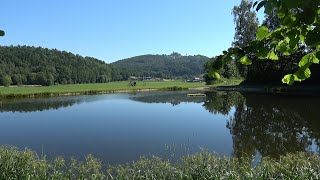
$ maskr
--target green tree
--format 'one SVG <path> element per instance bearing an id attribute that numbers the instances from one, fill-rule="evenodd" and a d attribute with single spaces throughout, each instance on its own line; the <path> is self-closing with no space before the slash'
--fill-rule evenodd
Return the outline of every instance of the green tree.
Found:
<path id="1" fill-rule="evenodd" d="M 255 11 L 253 9 L 252 11 L 253 2 L 250 0 L 241 0 L 241 1 L 240 5 L 236 6 L 234 6 L 232 10 L 232 14 L 234 17 L 234 22 L 236 26 L 235 29 L 235 34 L 234 39 L 233 46 L 237 46 L 242 47 L 249 45 L 250 42 L 256 39 L 256 32 L 258 28 L 259 24 L 257 16 Z"/>
<path id="2" fill-rule="evenodd" d="M 277 11 L 278 11 L 275 7 L 269 14 L 265 14 L 265 19 L 262 24 L 265 26 L 267 26 L 269 30 L 273 31 L 280 27 L 281 23 L 281 19 L 277 16 Z"/>
<path id="3" fill-rule="evenodd" d="M 248 45 L 252 41 L 256 39 L 256 32 L 258 28 L 259 23 L 257 17 L 256 12 L 252 10 L 253 2 L 248 0 L 242 0 L 240 5 L 234 6 L 232 10 L 232 15 L 234 16 L 235 30 L 234 40 L 232 44 L 233 47 L 244 47 Z M 244 77 L 247 77 L 248 68 L 237 61 L 241 57 L 236 57 L 235 60 L 230 61 L 226 62 L 218 62 L 219 57 L 215 57 L 215 58 L 204 65 L 207 74 L 203 75 L 208 85 L 216 80 L 215 79 L 221 77 L 216 74 L 214 70 L 217 68 L 212 68 L 212 66 L 218 66 L 220 70 L 216 72 L 221 75 L 226 78 L 234 77 L 238 77 L 239 74 Z M 236 63 L 233 62 L 236 61 Z"/>
<path id="4" fill-rule="evenodd" d="M 212 64 L 215 64 L 217 66 L 222 66 L 222 64 L 218 64 L 222 61 L 217 61 L 217 57 L 213 57 L 215 58 L 212 58 L 207 62 L 204 64 L 204 68 L 206 72 L 205 73 L 203 77 L 207 85 L 213 84 L 216 80 L 220 78 L 220 75 L 218 74 L 224 74 L 224 70 L 225 69 L 221 68 L 216 72 L 212 69 Z"/>
<path id="5" fill-rule="evenodd" d="M 47 81 L 47 79 L 44 73 L 42 72 L 40 72 L 36 74 L 36 84 L 41 85 L 46 85 Z"/>
<path id="6" fill-rule="evenodd" d="M 95 83 L 99 79 L 99 75 L 103 75 L 107 77 L 107 82 L 119 79 L 117 68 L 111 68 L 111 65 L 105 63 L 94 58 L 84 57 L 63 51 L 59 51 L 55 49 L 50 49 L 38 47 L 18 46 L 0 46 L 0 77 L 7 74 L 13 78 L 13 84 L 21 84 L 21 77 L 22 79 L 22 84 L 36 84 L 47 85 L 73 83 Z"/>
<path id="7" fill-rule="evenodd" d="M 189 76 L 193 77 L 198 76 L 203 73 L 203 65 L 210 59 L 207 57 L 199 55 L 189 56 L 183 56 L 176 52 L 169 55 L 146 55 L 138 56 L 122 60 L 112 63 L 113 66 L 119 69 L 119 71 L 123 79 L 125 79 L 133 75 L 133 76 L 148 77 L 148 76 L 162 78 L 168 77 L 177 78 L 183 78 Z M 114 75 L 117 76 L 117 74 Z"/>
<path id="8" fill-rule="evenodd" d="M 225 63 L 223 67 L 224 72 L 222 73 L 223 77 L 228 78 L 236 77 L 240 77 L 239 73 L 238 68 L 235 61 L 230 61 L 232 62 Z"/>
<path id="9" fill-rule="evenodd" d="M 2 85 L 7 87 L 11 85 L 12 84 L 12 80 L 10 76 L 9 75 L 5 75 L 1 77 L 1 83 Z"/>
<path id="10" fill-rule="evenodd" d="M 234 16 L 235 30 L 234 42 L 232 43 L 233 47 L 244 47 L 248 45 L 252 41 L 256 39 L 256 32 L 258 28 L 259 24 L 258 19 L 254 10 L 252 10 L 253 2 L 250 0 L 241 0 L 241 1 L 240 5 L 236 6 L 232 9 L 232 15 Z M 238 68 L 241 75 L 241 76 L 246 77 L 248 73 L 248 67 L 243 65 L 237 61 L 237 63 L 236 64 Z M 240 60 L 240 57 L 235 58 Z M 225 63 L 228 64 L 230 63 Z"/>
<path id="11" fill-rule="evenodd" d="M 28 84 L 37 84 L 36 78 L 37 74 L 35 73 L 32 73 L 28 74 L 27 78 Z"/>
<path id="12" fill-rule="evenodd" d="M 54 83 L 54 75 L 53 77 L 52 73 L 48 72 L 46 74 L 46 81 L 45 85 L 48 86 L 55 84 Z"/>
<path id="13" fill-rule="evenodd" d="M 14 74 L 12 78 L 13 84 L 18 85 L 24 85 L 22 84 L 26 83 L 27 80 L 26 77 L 20 74 Z"/>
<path id="14" fill-rule="evenodd" d="M 252 61 L 250 57 L 252 54 L 256 55 L 259 59 L 280 60 L 278 54 L 281 54 L 285 56 L 289 56 L 300 50 L 301 44 L 305 45 L 307 54 L 302 57 L 298 63 L 298 68 L 291 70 L 295 73 L 285 75 L 281 82 L 291 85 L 296 81 L 301 81 L 305 80 L 311 76 L 310 66 L 314 64 L 319 64 L 320 52 L 320 2 L 317 0 L 306 0 L 302 1 L 294 0 L 261 0 L 254 3 L 257 11 L 264 7 L 266 14 L 270 15 L 275 8 L 277 11 L 277 15 L 281 22 L 281 26 L 274 30 L 269 30 L 267 26 L 264 25 L 259 27 L 256 34 L 258 39 L 250 42 L 248 46 L 242 47 L 235 47 L 231 48 L 218 57 L 218 61 L 223 61 L 219 64 L 223 64 L 230 61 L 236 57 L 242 57 L 238 60 L 245 65 L 251 65 Z M 213 72 L 220 68 L 219 66 L 212 66 Z M 292 64 L 297 62 L 287 62 Z"/>

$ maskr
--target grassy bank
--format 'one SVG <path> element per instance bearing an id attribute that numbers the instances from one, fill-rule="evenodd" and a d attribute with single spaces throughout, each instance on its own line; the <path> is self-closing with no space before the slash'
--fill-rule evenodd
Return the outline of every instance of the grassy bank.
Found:
<path id="1" fill-rule="evenodd" d="M 100 161 L 89 155 L 84 162 L 79 162 L 73 159 L 67 164 L 63 158 L 57 158 L 51 161 L 38 157 L 33 151 L 29 150 L 19 151 L 15 148 L 9 147 L 0 147 L 0 179 L 60 179 L 58 180 L 67 179 L 320 179 L 320 157 L 317 155 L 308 155 L 304 153 L 290 154 L 283 156 L 278 160 L 273 160 L 266 158 L 254 168 L 249 160 L 241 160 L 218 157 L 207 152 L 203 152 L 193 155 L 183 157 L 179 162 L 174 164 L 156 157 L 146 158 L 142 158 L 136 162 L 115 166 L 110 166 L 104 169 Z"/>
<path id="2" fill-rule="evenodd" d="M 174 90 L 181 90 L 185 89 L 194 88 L 206 87 L 205 83 L 193 83 L 178 81 L 170 81 L 166 82 L 137 82 L 137 85 L 135 87 L 131 86 L 128 86 L 128 82 L 115 82 L 98 84 L 75 84 L 65 85 L 43 86 L 32 86 L 10 87 L 0 87 L 0 98 L 21 97 L 44 96 L 58 95 L 81 94 L 109 93 L 123 91 L 133 91 L 153 89 Z M 240 84 L 240 81 L 232 81 L 232 85 Z M 222 83 L 215 84 L 215 86 L 222 85 L 226 85 L 223 81 Z"/>

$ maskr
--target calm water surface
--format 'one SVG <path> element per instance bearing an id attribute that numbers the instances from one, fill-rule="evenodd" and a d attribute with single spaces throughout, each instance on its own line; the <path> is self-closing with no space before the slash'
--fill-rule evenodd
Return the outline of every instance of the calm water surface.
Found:
<path id="1" fill-rule="evenodd" d="M 207 149 L 222 155 L 238 157 L 246 155 L 259 157 L 264 156 L 277 157 L 288 152 L 304 151 L 308 152 L 319 153 L 320 137 L 320 121 L 318 114 L 320 103 L 320 98 L 314 97 L 287 97 L 256 95 L 244 95 L 234 92 L 206 92 L 207 97 L 187 97 L 187 92 L 149 92 L 133 94 L 115 94 L 48 98 L 0 101 L 0 145 L 12 145 L 22 149 L 26 147 L 35 150 L 39 153 L 44 152 L 48 157 L 61 156 L 69 157 L 73 156 L 82 160 L 86 154 L 91 154 L 109 164 L 128 162 L 138 159 L 142 155 L 155 155 L 165 158 L 174 159 L 182 155 L 196 152 L 202 149 Z"/>

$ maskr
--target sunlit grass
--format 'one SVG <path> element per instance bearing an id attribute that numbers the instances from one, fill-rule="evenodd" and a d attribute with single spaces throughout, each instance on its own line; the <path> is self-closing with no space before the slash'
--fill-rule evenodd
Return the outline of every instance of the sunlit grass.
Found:
<path id="1" fill-rule="evenodd" d="M 223 78 L 223 77 L 219 79 L 214 81 L 212 85 L 215 86 L 229 86 L 238 85 L 242 82 L 243 82 L 244 79 L 238 78 L 229 78 L 231 79 Z"/>
<path id="2" fill-rule="evenodd" d="M 234 158 L 219 157 L 205 151 L 196 154 L 183 157 L 176 163 L 171 163 L 170 161 L 161 159 L 157 157 L 141 158 L 137 161 L 130 163 L 121 165 L 109 166 L 106 169 L 99 160 L 90 155 L 86 157 L 85 162 L 80 162 L 72 158 L 67 164 L 63 158 L 59 157 L 53 160 L 48 160 L 43 157 L 39 157 L 36 153 L 30 150 L 26 150 L 20 151 L 12 147 L 0 147 L 0 179 L 57 179 L 61 180 L 66 179 L 179 179 L 272 179 L 320 179 L 320 157 L 317 155 L 309 155 L 305 153 L 288 154 L 277 160 L 273 160 L 268 158 L 264 158 L 261 163 L 253 167 L 249 159 L 243 159 L 239 160 Z"/>
<path id="3" fill-rule="evenodd" d="M 118 91 L 133 91 L 149 89 L 161 89 L 176 90 L 192 88 L 207 87 L 211 86 L 206 86 L 204 82 L 198 83 L 199 82 L 193 83 L 186 82 L 180 81 L 169 81 L 167 82 L 137 82 L 137 86 L 133 87 L 128 85 L 128 82 L 117 82 L 89 84 L 73 84 L 65 85 L 43 86 L 32 86 L 10 87 L 0 87 L 0 97 L 20 97 L 35 96 L 64 95 L 71 94 L 75 94 L 80 93 L 78 94 L 110 93 Z M 241 82 L 233 82 L 238 84 Z"/>

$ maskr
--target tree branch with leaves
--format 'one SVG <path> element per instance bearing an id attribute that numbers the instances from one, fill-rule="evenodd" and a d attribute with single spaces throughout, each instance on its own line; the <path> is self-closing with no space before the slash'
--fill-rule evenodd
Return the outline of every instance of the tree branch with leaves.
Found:
<path id="1" fill-rule="evenodd" d="M 291 85 L 296 81 L 300 82 L 312 76 L 309 67 L 314 64 L 319 64 L 320 54 L 320 0 L 261 0 L 255 2 L 253 5 L 258 12 L 264 6 L 264 13 L 271 15 L 276 8 L 277 16 L 280 20 L 280 27 L 274 30 L 270 30 L 264 25 L 260 26 L 257 31 L 255 40 L 251 41 L 248 45 L 243 47 L 237 46 L 230 48 L 221 55 L 210 65 L 209 72 L 209 76 L 216 78 L 219 78 L 218 69 L 222 68 L 224 64 L 233 60 L 237 57 L 242 57 L 238 60 L 245 65 L 251 65 L 252 61 L 249 56 L 254 55 L 260 59 L 266 59 L 276 61 L 281 60 L 278 55 L 289 56 L 297 51 L 301 46 L 305 46 L 306 55 L 302 57 L 298 64 L 298 70 L 290 74 L 285 75 L 282 80 L 283 83 Z M 293 61 L 287 63 L 294 63 Z"/>

